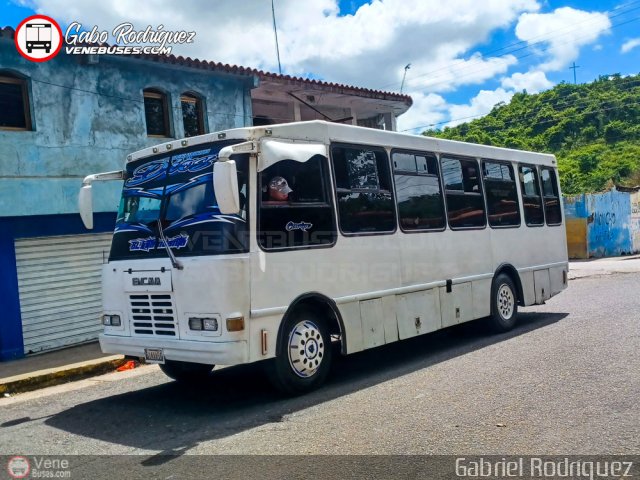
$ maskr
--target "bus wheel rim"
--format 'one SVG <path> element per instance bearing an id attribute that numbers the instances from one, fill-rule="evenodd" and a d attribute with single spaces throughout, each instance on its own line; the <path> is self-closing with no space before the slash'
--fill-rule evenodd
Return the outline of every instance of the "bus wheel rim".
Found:
<path id="1" fill-rule="evenodd" d="M 497 298 L 498 304 L 498 309 L 501 317 L 508 321 L 513 315 L 515 306 L 515 298 L 512 290 L 509 285 L 504 284 L 499 287 Z"/>
<path id="2" fill-rule="evenodd" d="M 325 351 L 325 347 L 321 332 L 317 325 L 313 321 L 305 320 L 296 324 L 290 333 L 288 344 L 288 354 L 290 366 L 295 374 L 302 378 L 308 378 L 313 376 L 321 366 Z"/>

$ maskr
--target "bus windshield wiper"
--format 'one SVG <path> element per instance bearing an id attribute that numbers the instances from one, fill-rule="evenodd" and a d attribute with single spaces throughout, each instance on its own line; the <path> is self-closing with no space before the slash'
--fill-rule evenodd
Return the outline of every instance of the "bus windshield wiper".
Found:
<path id="1" fill-rule="evenodd" d="M 170 259 L 173 267 L 179 270 L 183 270 L 183 265 L 178 261 L 171 249 L 165 236 L 160 217 L 157 221 L 158 225 L 158 229 L 161 241 L 162 241 Z"/>

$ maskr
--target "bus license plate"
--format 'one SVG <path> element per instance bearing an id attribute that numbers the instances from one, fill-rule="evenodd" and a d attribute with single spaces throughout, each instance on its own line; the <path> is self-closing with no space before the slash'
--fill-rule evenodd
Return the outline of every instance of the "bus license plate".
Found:
<path id="1" fill-rule="evenodd" d="M 144 352 L 145 356 L 145 361 L 149 363 L 155 363 L 164 364 L 165 362 L 163 349 L 153 348 L 145 348 Z"/>

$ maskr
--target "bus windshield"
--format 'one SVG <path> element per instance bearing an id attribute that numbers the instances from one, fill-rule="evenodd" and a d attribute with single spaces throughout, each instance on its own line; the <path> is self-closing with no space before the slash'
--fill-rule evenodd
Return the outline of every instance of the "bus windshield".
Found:
<path id="1" fill-rule="evenodd" d="M 118 211 L 114 236 L 109 260 L 160 257 L 168 255 L 158 230 L 158 221 L 160 219 L 167 243 L 176 256 L 211 255 L 248 252 L 247 235 L 247 217 L 246 202 L 241 201 L 242 210 L 239 215 L 222 215 L 218 209 L 213 185 L 213 166 L 221 149 L 238 141 L 228 141 L 204 144 L 129 163 L 126 169 L 126 177 Z M 233 156 L 237 164 L 239 185 L 241 200 L 247 198 L 248 155 Z"/>

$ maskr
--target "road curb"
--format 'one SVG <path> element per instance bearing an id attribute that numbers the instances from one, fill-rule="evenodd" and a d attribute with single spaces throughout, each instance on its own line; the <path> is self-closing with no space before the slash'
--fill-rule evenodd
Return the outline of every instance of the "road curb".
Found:
<path id="1" fill-rule="evenodd" d="M 124 356 L 111 356 L 106 358 L 102 359 L 79 363 L 53 369 L 48 369 L 7 378 L 0 379 L 0 395 L 23 393 L 47 387 L 53 386 L 107 373 L 114 371 L 126 362 Z"/>

